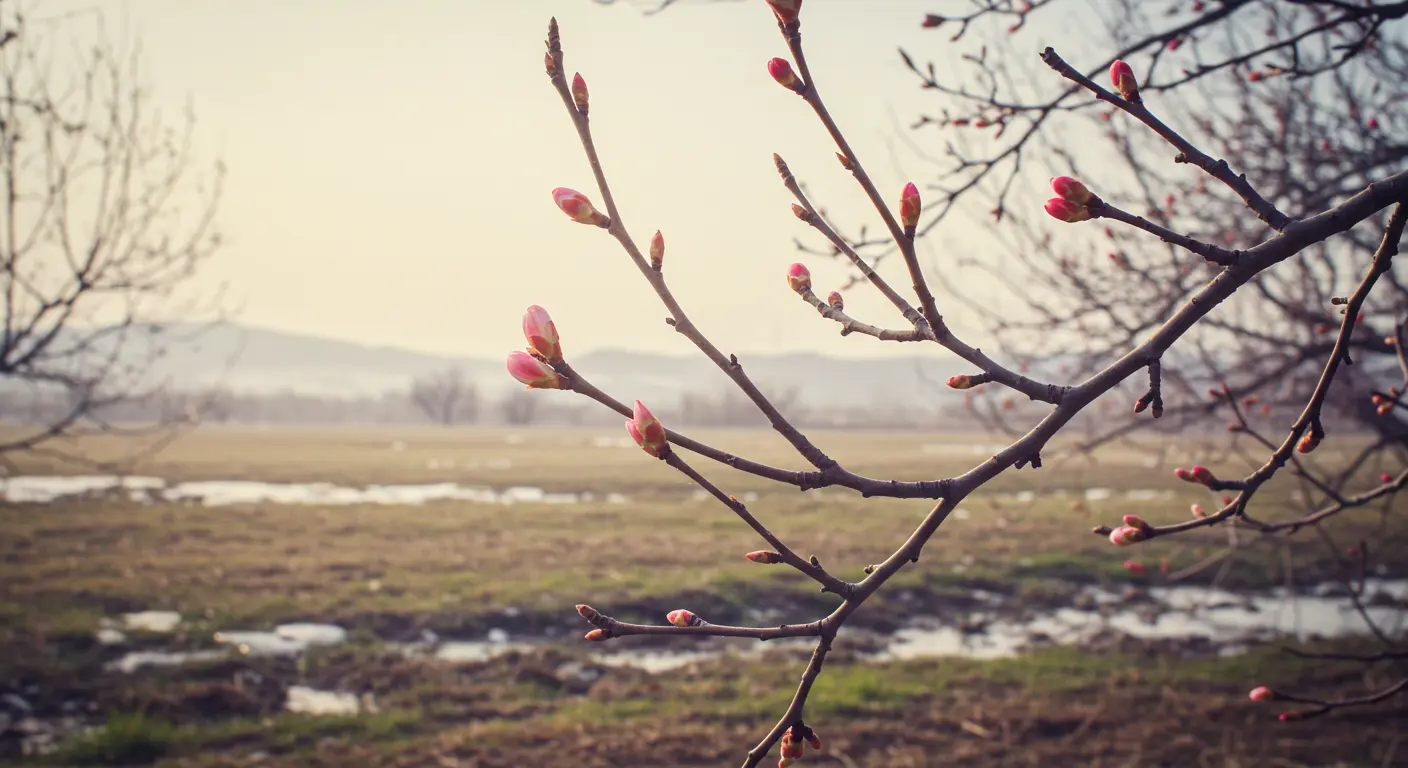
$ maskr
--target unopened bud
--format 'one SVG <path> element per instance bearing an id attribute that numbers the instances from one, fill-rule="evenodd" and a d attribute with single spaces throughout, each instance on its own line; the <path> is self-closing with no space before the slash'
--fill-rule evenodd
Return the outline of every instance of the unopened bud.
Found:
<path id="1" fill-rule="evenodd" d="M 661 271 L 665 249 L 665 245 L 663 236 L 661 232 L 657 231 L 652 238 L 650 244 L 649 255 L 651 267 L 657 271 Z"/>
<path id="2" fill-rule="evenodd" d="M 947 386 L 957 390 L 967 390 L 974 386 L 971 376 L 965 375 L 957 375 L 947 379 Z"/>
<path id="3" fill-rule="evenodd" d="M 1266 702 L 1275 700 L 1277 697 L 1274 691 L 1268 687 L 1264 686 L 1260 686 L 1253 689 L 1249 693 L 1249 700 L 1256 702 Z"/>
<path id="4" fill-rule="evenodd" d="M 751 561 L 762 564 L 781 564 L 785 562 L 784 558 L 779 553 L 768 551 L 755 551 L 747 554 L 746 557 Z"/>
<path id="5" fill-rule="evenodd" d="M 922 205 L 919 192 L 916 186 L 911 181 L 903 188 L 900 206 L 900 215 L 901 223 L 907 232 L 911 233 L 917 225 L 922 209 Z"/>
<path id="6" fill-rule="evenodd" d="M 1186 482 L 1209 485 L 1217 480 L 1212 472 L 1205 467 L 1198 465 L 1190 469 L 1178 468 L 1175 471 L 1175 477 Z"/>
<path id="7" fill-rule="evenodd" d="M 580 223 L 605 227 L 609 225 L 610 219 L 596 209 L 585 195 L 569 188 L 555 188 L 552 193 L 555 204 L 572 219 Z"/>
<path id="8" fill-rule="evenodd" d="M 562 389 L 566 387 L 563 380 L 550 365 L 526 352 L 520 351 L 514 351 L 509 354 L 506 361 L 506 367 L 511 376 L 529 389 L 539 388 L 544 389 Z"/>
<path id="9" fill-rule="evenodd" d="M 1124 568 L 1133 575 L 1140 576 L 1146 575 L 1147 571 L 1146 567 L 1141 562 L 1130 560 L 1124 561 Z"/>
<path id="10" fill-rule="evenodd" d="M 677 627 L 684 627 L 701 626 L 706 623 L 690 611 L 682 609 L 678 609 L 668 613 L 666 618 L 669 623 Z"/>
<path id="11" fill-rule="evenodd" d="M 663 457 L 668 450 L 669 446 L 665 430 L 662 424 L 640 400 L 634 402 L 633 418 L 625 423 L 628 433 L 643 450 L 650 455 L 659 458 Z"/>
<path id="12" fill-rule="evenodd" d="M 851 160 L 843 154 L 838 152 L 836 156 L 843 168 L 848 171 L 854 171 L 854 166 Z"/>
<path id="13" fill-rule="evenodd" d="M 602 617 L 600 613 L 588 605 L 580 604 L 575 606 L 576 610 L 581 617 L 592 623 L 597 623 Z"/>
<path id="14" fill-rule="evenodd" d="M 842 295 L 836 291 L 831 291 L 826 299 L 829 306 L 837 310 L 844 310 L 844 301 Z"/>
<path id="15" fill-rule="evenodd" d="M 605 630 L 599 629 L 592 629 L 583 636 L 586 640 L 598 642 L 607 640 L 610 636 Z"/>
<path id="16" fill-rule="evenodd" d="M 1307 454 L 1313 451 L 1321 442 L 1323 435 L 1319 435 L 1313 429 L 1304 435 L 1297 444 L 1297 451 L 1303 454 Z"/>
<path id="17" fill-rule="evenodd" d="M 1092 195 L 1084 184 L 1070 177 L 1061 176 L 1050 179 L 1053 191 L 1064 200 L 1079 205 L 1085 205 L 1091 200 Z"/>
<path id="18" fill-rule="evenodd" d="M 1200 519 L 1206 517 L 1206 512 L 1202 506 L 1198 504 L 1191 505 L 1192 516 Z"/>
<path id="19" fill-rule="evenodd" d="M 779 23 L 786 24 L 797 21 L 800 10 L 802 4 L 802 0 L 766 0 L 773 11 Z"/>
<path id="20" fill-rule="evenodd" d="M 1063 198 L 1058 197 L 1049 199 L 1044 206 L 1047 213 L 1056 219 L 1071 223 L 1092 219 L 1089 209 L 1084 205 L 1073 203 Z"/>
<path id="21" fill-rule="evenodd" d="M 1116 60 L 1112 65 L 1110 71 L 1110 78 L 1115 88 L 1125 100 L 1133 102 L 1139 101 L 1138 83 L 1130 66 L 1122 60 Z"/>
<path id="22" fill-rule="evenodd" d="M 571 90 L 574 103 L 578 111 L 584 115 L 588 115 L 589 103 L 589 96 L 587 87 L 584 79 L 580 73 L 575 73 L 572 83 Z"/>
<path id="23" fill-rule="evenodd" d="M 1142 532 L 1146 532 L 1152 527 L 1140 516 L 1133 514 L 1127 514 L 1122 517 L 1124 525 L 1140 529 Z"/>
<path id="24" fill-rule="evenodd" d="M 1141 529 L 1129 526 L 1120 526 L 1112 531 L 1109 535 L 1109 539 L 1111 543 L 1117 546 L 1129 546 L 1146 538 L 1144 533 Z"/>
<path id="25" fill-rule="evenodd" d="M 789 268 L 787 274 L 787 279 L 789 287 L 795 292 L 801 294 L 811 289 L 811 279 L 809 271 L 806 266 L 800 263 L 794 263 Z"/>
<path id="26" fill-rule="evenodd" d="M 769 74 L 781 85 L 800 95 L 804 92 L 804 86 L 795 74 L 790 63 L 784 58 L 774 58 L 769 61 L 767 66 Z"/>

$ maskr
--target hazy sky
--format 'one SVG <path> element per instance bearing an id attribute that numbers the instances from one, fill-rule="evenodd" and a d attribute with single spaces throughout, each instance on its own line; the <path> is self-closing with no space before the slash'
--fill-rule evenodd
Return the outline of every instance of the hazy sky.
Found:
<path id="1" fill-rule="evenodd" d="M 607 8 L 587 0 L 112 0 L 103 3 L 45 0 L 29 5 L 33 17 L 98 6 L 115 34 L 140 37 L 148 80 L 164 108 L 195 103 L 199 155 L 228 164 L 228 180 L 219 222 L 228 243 L 197 280 L 204 290 L 225 283 L 237 319 L 256 325 L 449 354 L 496 357 L 523 345 L 518 321 L 527 304 L 543 304 L 555 318 L 568 352 L 611 347 L 682 353 L 692 348 L 663 324 L 664 310 L 623 252 L 603 231 L 572 223 L 551 204 L 550 189 L 568 185 L 600 200 L 566 112 L 543 72 L 543 40 L 550 15 L 561 22 L 568 71 L 581 71 L 589 83 L 596 140 L 625 221 L 642 247 L 658 227 L 667 237 L 666 274 L 688 313 L 726 352 L 809 350 L 862 357 L 915 351 L 861 336 L 845 337 L 787 290 L 783 273 L 797 257 L 790 240 L 808 232 L 793 216 L 769 156 L 780 151 L 825 207 L 843 220 L 880 224 L 808 107 L 768 78 L 764 63 L 786 49 L 763 0 L 717 3 L 687 0 L 649 19 L 625 2 Z M 910 176 L 922 183 L 934 179 L 933 167 L 904 147 L 905 125 L 935 102 L 918 89 L 895 53 L 898 44 L 924 57 L 944 55 L 946 35 L 919 28 L 927 2 L 811 0 L 804 11 L 804 37 L 821 92 L 882 190 L 893 199 Z M 847 304 L 864 320 L 896 328 L 900 318 L 875 292 L 858 287 L 847 294 Z M 822 292 L 844 278 L 839 263 L 808 260 Z M 1069 33 L 1051 28 L 1047 41 L 1059 45 Z M 942 145 L 930 134 L 924 147 L 939 155 Z M 925 248 L 941 261 L 936 240 Z"/>

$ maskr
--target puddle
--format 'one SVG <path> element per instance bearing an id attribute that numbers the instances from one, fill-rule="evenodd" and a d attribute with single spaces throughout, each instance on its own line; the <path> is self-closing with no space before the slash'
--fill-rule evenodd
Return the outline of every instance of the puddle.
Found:
<path id="1" fill-rule="evenodd" d="M 1326 584 L 1299 595 L 1278 591 L 1249 596 L 1203 587 L 1162 587 L 1117 591 L 1087 586 L 1078 590 L 1072 606 L 1055 608 L 1018 620 L 1002 614 L 1008 596 L 976 590 L 972 595 L 982 608 L 964 616 L 922 616 L 888 636 L 876 637 L 865 657 L 880 661 L 946 656 L 987 659 L 1012 656 L 1048 644 L 1073 645 L 1119 634 L 1150 640 L 1203 640 L 1216 645 L 1220 656 L 1238 655 L 1257 642 L 1289 637 L 1304 641 L 1366 633 L 1367 626 L 1336 584 Z M 593 668 L 628 667 L 660 674 L 692 664 L 729 656 L 750 657 L 781 648 L 810 649 L 810 638 L 788 639 L 769 642 L 722 638 L 685 648 L 635 647 L 625 644 L 589 653 L 590 665 L 562 672 L 576 680 L 600 674 Z M 238 631 L 216 633 L 213 639 L 244 654 L 259 656 L 294 656 L 316 646 L 346 643 L 347 630 L 330 624 L 292 623 L 278 626 L 272 632 Z M 443 640 L 427 630 L 418 643 L 390 644 L 407 655 L 426 656 L 447 663 L 483 663 L 510 653 L 528 653 L 554 642 L 544 637 L 514 639 L 503 629 L 490 629 L 482 640 Z M 1365 610 L 1380 628 L 1393 635 L 1408 625 L 1408 580 L 1370 579 L 1365 586 Z M 130 673 L 147 666 L 170 666 L 221 658 L 228 649 L 187 652 L 135 651 L 108 665 L 110 669 Z M 355 714 L 356 696 L 303 689 L 295 706 L 291 688 L 289 710 L 321 714 Z"/>
<path id="2" fill-rule="evenodd" d="M 85 476 L 23 476 L 0 480 L 0 499 L 15 503 L 49 503 L 63 499 L 95 494 L 125 492 L 130 500 L 141 502 L 158 500 L 197 503 L 207 507 L 256 504 L 319 505 L 327 506 L 364 504 L 385 505 L 419 505 L 437 501 L 461 501 L 473 503 L 510 505 L 519 503 L 560 504 L 588 503 L 597 500 L 592 493 L 552 493 L 533 486 L 516 486 L 502 489 L 446 483 L 410 485 L 373 485 L 361 488 L 325 483 L 270 483 L 251 481 L 198 481 L 169 484 L 159 478 L 145 477 Z M 608 504 L 626 504 L 630 499 L 618 493 L 609 493 L 603 499 Z"/>
<path id="3" fill-rule="evenodd" d="M 962 617 L 969 627 L 980 626 L 980 631 L 964 631 L 959 627 L 924 619 L 894 633 L 890 646 L 875 657 L 884 660 L 949 655 L 989 658 L 1012 656 L 1039 643 L 1078 644 L 1112 632 L 1143 639 L 1189 640 L 1204 639 L 1219 644 L 1223 656 L 1247 651 L 1247 642 L 1291 636 L 1301 641 L 1368 633 L 1367 624 L 1347 599 L 1330 595 L 1336 585 L 1323 585 L 1308 595 L 1290 595 L 1283 591 L 1247 597 L 1222 590 L 1194 587 L 1156 587 L 1147 591 L 1152 604 L 1130 605 L 1120 595 L 1104 590 L 1085 588 L 1077 602 L 1091 605 L 1094 609 L 1061 608 L 1022 622 L 1000 620 L 983 613 Z M 1408 580 L 1392 581 L 1369 581 L 1365 593 L 1366 612 L 1380 628 L 1394 635 L 1408 618 Z"/>
<path id="4" fill-rule="evenodd" d="M 290 686 L 287 691 L 285 710 L 289 712 L 323 716 L 356 716 L 361 710 L 361 702 L 356 695 L 349 693 L 323 691 L 303 686 Z"/>
<path id="5" fill-rule="evenodd" d="M 170 611 L 143 611 L 141 612 L 124 614 L 122 618 L 125 629 L 129 631 L 139 631 L 155 633 L 168 633 L 174 631 L 181 621 L 181 616 L 178 612 Z"/>
<path id="6" fill-rule="evenodd" d="M 117 671 L 129 674 L 133 673 L 144 667 L 170 667 L 215 660 L 225 657 L 228 652 L 216 651 L 167 652 L 157 651 L 142 651 L 130 652 L 105 667 L 110 671 Z"/>
<path id="7" fill-rule="evenodd" d="M 280 656 L 301 654 L 312 646 L 341 644 L 346 641 L 347 631 L 337 625 L 305 623 L 291 623 L 276 627 L 272 632 L 258 631 L 240 631 L 218 632 L 213 637 L 217 643 L 233 646 L 240 654 L 256 656 Z"/>

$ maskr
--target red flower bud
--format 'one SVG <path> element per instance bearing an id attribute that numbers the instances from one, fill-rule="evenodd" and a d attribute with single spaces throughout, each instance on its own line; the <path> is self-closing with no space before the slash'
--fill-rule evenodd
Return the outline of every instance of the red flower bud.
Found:
<path id="1" fill-rule="evenodd" d="M 592 629 L 583 636 L 586 640 L 598 642 L 609 639 L 607 632 L 601 629 Z"/>
<path id="2" fill-rule="evenodd" d="M 1179 467 L 1175 471 L 1175 477 L 1186 482 L 1208 485 L 1216 481 L 1215 476 L 1206 467 L 1200 466 L 1194 466 L 1191 470 Z"/>
<path id="3" fill-rule="evenodd" d="M 946 386 L 958 390 L 967 390 L 974 386 L 971 376 L 966 375 L 959 375 L 948 378 Z"/>
<path id="4" fill-rule="evenodd" d="M 1264 686 L 1260 686 L 1253 689 L 1249 693 L 1249 700 L 1256 702 L 1266 702 L 1275 700 L 1277 697 L 1274 691 L 1268 687 Z"/>
<path id="5" fill-rule="evenodd" d="M 546 311 L 541 306 L 533 305 L 528 308 L 522 320 L 522 328 L 530 350 L 543 358 L 550 363 L 561 362 L 563 358 L 558 334 L 555 325 Z"/>
<path id="6" fill-rule="evenodd" d="M 665 249 L 665 245 L 663 235 L 658 230 L 652 238 L 650 243 L 649 252 L 650 263 L 652 268 L 657 271 L 661 270 Z"/>
<path id="7" fill-rule="evenodd" d="M 1297 445 L 1297 451 L 1302 454 L 1307 454 L 1313 451 L 1321 442 L 1322 436 L 1317 434 L 1313 430 L 1304 434 Z"/>
<path id="8" fill-rule="evenodd" d="M 1130 560 L 1126 560 L 1124 564 L 1125 569 L 1132 574 L 1138 576 L 1146 575 L 1147 571 L 1146 567 L 1141 562 Z"/>
<path id="9" fill-rule="evenodd" d="M 564 383 L 559 375 L 546 363 L 523 351 L 514 351 L 509 354 L 506 362 L 507 370 L 515 379 L 524 384 L 529 389 L 539 388 L 546 389 L 564 389 Z"/>
<path id="10" fill-rule="evenodd" d="M 1122 517 L 1124 525 L 1140 529 L 1142 532 L 1146 532 L 1152 527 L 1141 517 L 1134 514 L 1127 514 Z"/>
<path id="11" fill-rule="evenodd" d="M 769 551 L 755 551 L 747 554 L 746 557 L 751 561 L 762 564 L 780 564 L 785 562 L 781 554 Z"/>
<path id="12" fill-rule="evenodd" d="M 768 63 L 767 68 L 769 73 L 779 84 L 800 95 L 804 89 L 802 84 L 795 74 L 790 63 L 782 58 L 773 58 Z"/>
<path id="13" fill-rule="evenodd" d="M 801 5 L 803 0 L 767 0 L 768 4 L 771 8 L 780 23 L 788 23 L 797 21 Z"/>
<path id="14" fill-rule="evenodd" d="M 1065 200 L 1078 205 L 1086 205 L 1092 197 L 1087 187 L 1080 182 L 1070 177 L 1061 176 L 1050 179 L 1053 191 L 1060 197 Z"/>
<path id="15" fill-rule="evenodd" d="M 705 624 L 704 621 L 688 610 L 678 609 L 668 613 L 666 618 L 669 623 L 677 627 L 682 627 L 701 626 Z"/>
<path id="16" fill-rule="evenodd" d="M 911 182 L 906 184 L 902 191 L 900 206 L 900 217 L 902 226 L 908 231 L 916 227 L 920 216 L 922 206 L 919 192 L 916 186 Z"/>
<path id="17" fill-rule="evenodd" d="M 932 14 L 926 14 L 924 19 L 921 24 L 921 27 L 926 28 L 936 28 L 942 25 L 945 21 L 944 17 Z"/>
<path id="18" fill-rule="evenodd" d="M 1138 528 L 1127 526 L 1120 526 L 1112 531 L 1109 535 L 1110 542 L 1117 546 L 1129 546 L 1146 538 L 1144 533 Z"/>
<path id="19" fill-rule="evenodd" d="M 1112 65 L 1110 71 L 1110 78 L 1116 89 L 1126 101 L 1138 101 L 1139 97 L 1137 81 L 1130 66 L 1121 60 L 1116 60 Z"/>
<path id="20" fill-rule="evenodd" d="M 644 404 L 637 400 L 634 404 L 633 418 L 626 422 L 626 428 L 631 437 L 650 455 L 658 458 L 663 456 L 668 450 L 669 446 L 663 425 L 649 410 Z"/>
<path id="21" fill-rule="evenodd" d="M 574 76 L 571 88 L 572 97 L 577 110 L 584 115 L 588 114 L 589 104 L 589 97 L 588 90 L 583 77 L 578 72 Z"/>
<path id="22" fill-rule="evenodd" d="M 787 274 L 787 279 L 789 287 L 795 292 L 801 294 L 811 289 L 811 280 L 809 271 L 804 264 L 794 263 L 789 268 Z"/>
<path id="23" fill-rule="evenodd" d="M 555 188 L 552 193 L 555 204 L 572 219 L 580 223 L 606 227 L 610 222 L 609 218 L 595 209 L 591 202 L 581 193 L 568 188 Z"/>
<path id="24" fill-rule="evenodd" d="M 829 306 L 837 310 L 844 310 L 844 301 L 842 295 L 836 291 L 831 291 L 827 298 L 827 302 Z"/>
<path id="25" fill-rule="evenodd" d="M 1092 217 L 1087 207 L 1058 197 L 1049 199 L 1045 205 L 1046 213 L 1059 220 L 1072 223 L 1087 220 Z"/>
<path id="26" fill-rule="evenodd" d="M 1385 484 L 1391 483 L 1393 479 L 1389 473 L 1383 473 L 1380 478 L 1382 483 Z"/>

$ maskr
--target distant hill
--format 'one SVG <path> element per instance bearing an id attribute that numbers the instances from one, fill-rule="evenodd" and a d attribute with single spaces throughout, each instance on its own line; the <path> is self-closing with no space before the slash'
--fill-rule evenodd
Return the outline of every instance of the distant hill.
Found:
<path id="1" fill-rule="evenodd" d="M 166 380 L 176 389 L 195 389 L 219 385 L 244 393 L 294 392 L 312 395 L 353 397 L 404 389 L 414 377 L 450 366 L 460 366 L 486 393 L 501 392 L 517 385 L 505 373 L 502 359 L 457 358 L 232 324 L 200 328 L 169 327 L 158 337 L 165 353 L 151 365 L 149 375 Z M 841 359 L 812 354 L 758 355 L 739 356 L 747 372 L 764 390 L 779 394 L 795 387 L 809 406 L 913 403 L 933 398 L 935 382 L 969 370 L 965 363 L 946 354 L 865 360 Z M 703 355 L 673 356 L 606 349 L 573 357 L 572 365 L 602 388 L 627 399 L 675 399 L 683 392 L 717 393 L 733 385 Z M 140 345 L 134 343 L 132 355 L 141 356 Z"/>

